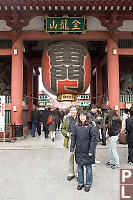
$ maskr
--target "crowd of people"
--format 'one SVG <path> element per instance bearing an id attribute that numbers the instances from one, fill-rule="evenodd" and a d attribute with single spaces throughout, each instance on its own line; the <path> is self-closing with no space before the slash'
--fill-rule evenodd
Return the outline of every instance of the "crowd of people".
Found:
<path id="1" fill-rule="evenodd" d="M 31 118 L 32 124 L 31 133 L 32 137 L 35 137 L 35 133 L 36 129 L 39 136 L 41 135 L 41 127 L 43 127 L 44 135 L 45 133 L 45 138 L 48 138 L 50 132 L 50 134 L 51 139 L 54 143 L 56 131 L 58 129 L 60 129 L 60 125 L 62 121 L 64 116 L 64 111 L 60 112 L 59 109 L 60 108 L 52 109 L 49 107 L 45 107 L 45 110 L 43 111 L 39 111 L 39 107 L 34 107 L 36 108 L 32 111 Z"/>
<path id="2" fill-rule="evenodd" d="M 75 106 L 71 106 L 70 109 L 65 112 L 63 110 L 62 112 L 57 108 L 51 111 L 50 108 L 46 108 L 41 114 L 37 106 L 32 113 L 31 120 L 32 118 L 32 128 L 31 133 L 34 138 L 36 127 L 39 136 L 41 133 L 41 124 L 43 124 L 43 130 L 45 134 L 45 138 L 48 138 L 49 132 L 53 143 L 55 140 L 56 130 L 61 128 L 61 132 L 64 137 L 64 146 L 68 149 L 69 153 L 68 168 L 68 173 L 67 180 L 71 181 L 76 175 L 78 183 L 77 190 L 80 190 L 84 187 L 85 192 L 89 192 L 92 184 L 93 178 L 93 172 L 92 167 L 95 166 L 95 163 L 101 163 L 96 158 L 96 148 L 98 142 L 102 142 L 102 146 L 106 146 L 106 139 L 109 138 L 109 157 L 108 162 L 105 164 L 113 169 L 119 168 L 120 166 L 119 156 L 117 150 L 117 142 L 121 134 L 127 136 L 128 150 L 128 164 L 133 165 L 133 104 L 130 109 L 126 109 L 122 118 L 117 114 L 115 110 L 109 108 L 106 112 L 102 112 L 102 110 L 95 105 L 91 105 L 91 109 L 80 108 Z M 86 177 L 84 183 L 84 166 L 86 169 Z"/>

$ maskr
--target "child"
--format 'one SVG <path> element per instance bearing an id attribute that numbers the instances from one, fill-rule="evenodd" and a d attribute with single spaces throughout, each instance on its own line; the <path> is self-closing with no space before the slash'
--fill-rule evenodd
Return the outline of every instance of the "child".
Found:
<path id="1" fill-rule="evenodd" d="M 96 163 L 95 162 L 95 158 L 94 151 L 96 147 L 96 131 L 93 125 L 90 124 L 89 118 L 87 113 L 84 109 L 83 111 L 81 111 L 78 117 L 78 122 L 75 126 L 75 128 L 72 134 L 71 142 L 71 146 L 70 150 L 74 155 L 74 149 L 75 151 L 75 158 L 76 162 L 78 165 L 78 183 L 77 190 L 81 190 L 84 186 L 84 165 L 86 168 L 86 181 L 84 190 L 87 192 L 89 192 L 92 184 L 93 175 L 92 174 L 92 164 Z"/>

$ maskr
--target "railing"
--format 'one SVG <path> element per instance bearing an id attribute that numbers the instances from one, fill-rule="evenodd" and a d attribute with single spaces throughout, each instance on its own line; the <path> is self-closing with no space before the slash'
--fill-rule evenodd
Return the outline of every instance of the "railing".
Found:
<path id="1" fill-rule="evenodd" d="M 15 138 L 15 125 L 13 125 L 10 123 L 5 123 L 5 136 L 4 133 L 0 133 L 0 141 L 5 141 L 14 142 Z"/>
<path id="2" fill-rule="evenodd" d="M 130 95 L 120 95 L 120 102 L 133 102 L 133 94 L 128 94 Z"/>
<path id="3" fill-rule="evenodd" d="M 5 96 L 5 103 L 11 103 L 11 96 Z M 24 97 L 23 100 L 25 104 L 29 104 L 28 103 L 27 97 Z"/>
<path id="4" fill-rule="evenodd" d="M 11 103 L 11 96 L 5 96 L 5 103 Z"/>

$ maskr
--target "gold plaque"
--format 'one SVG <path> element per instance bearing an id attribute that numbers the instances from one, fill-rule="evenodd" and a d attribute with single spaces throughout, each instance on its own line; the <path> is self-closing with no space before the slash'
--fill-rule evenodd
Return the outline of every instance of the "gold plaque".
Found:
<path id="1" fill-rule="evenodd" d="M 63 95 L 59 95 L 58 98 L 59 101 L 75 101 L 76 99 L 76 95 L 70 94 L 61 94 Z"/>

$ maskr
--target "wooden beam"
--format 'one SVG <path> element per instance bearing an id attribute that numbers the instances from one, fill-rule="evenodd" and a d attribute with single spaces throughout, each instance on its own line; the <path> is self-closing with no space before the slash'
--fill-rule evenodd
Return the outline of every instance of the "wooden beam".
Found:
<path id="1" fill-rule="evenodd" d="M 0 49 L 0 56 L 12 55 L 12 49 Z"/>
<path id="2" fill-rule="evenodd" d="M 25 32 L 21 32 L 23 33 L 19 36 L 24 40 L 27 41 L 33 41 L 44 40 L 49 41 L 47 40 L 52 41 L 53 39 L 53 41 L 57 40 L 61 39 L 60 40 L 64 39 L 65 40 L 71 40 L 69 39 L 76 41 L 84 40 L 89 41 L 91 40 L 92 42 L 93 40 L 102 41 L 107 40 L 109 38 L 109 34 L 108 32 L 94 31 L 89 31 L 85 34 L 79 34 L 81 35 L 77 34 L 51 34 L 53 35 L 46 33 L 41 32 L 43 31 L 27 31 Z"/>
<path id="3" fill-rule="evenodd" d="M 131 55 L 133 56 L 133 49 L 123 48 L 119 48 L 118 51 L 118 55 L 128 55 L 126 56 Z"/>
<path id="4" fill-rule="evenodd" d="M 8 40 L 15 39 L 17 37 L 17 33 L 16 32 L 6 31 L 0 31 L 0 40 Z"/>

